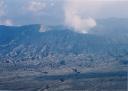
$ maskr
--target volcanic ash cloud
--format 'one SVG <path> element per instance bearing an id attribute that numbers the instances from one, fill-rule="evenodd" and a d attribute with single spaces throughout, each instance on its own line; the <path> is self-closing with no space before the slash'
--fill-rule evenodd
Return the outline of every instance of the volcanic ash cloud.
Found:
<path id="1" fill-rule="evenodd" d="M 89 3 L 89 4 L 93 2 L 88 2 L 84 1 L 84 2 L 81 0 L 67 0 L 66 4 L 65 5 L 65 9 L 64 7 L 65 11 L 65 24 L 69 27 L 73 28 L 74 31 L 80 33 L 88 33 L 90 29 L 96 26 L 96 21 L 92 18 L 90 16 L 86 17 L 88 16 L 84 16 L 81 14 L 80 10 L 81 11 L 87 7 L 86 4 Z M 86 13 L 87 12 L 82 12 L 82 13 Z"/>

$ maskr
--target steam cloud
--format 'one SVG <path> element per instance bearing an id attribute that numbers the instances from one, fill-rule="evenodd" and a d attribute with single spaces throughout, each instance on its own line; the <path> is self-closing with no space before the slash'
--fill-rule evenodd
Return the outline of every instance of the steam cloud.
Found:
<path id="1" fill-rule="evenodd" d="M 0 25 L 14 26 L 13 25 L 13 21 L 9 19 L 3 19 L 5 20 L 0 20 Z"/>
<path id="2" fill-rule="evenodd" d="M 40 32 L 46 32 L 47 31 L 46 27 L 42 24 L 40 27 L 39 33 Z"/>
<path id="3" fill-rule="evenodd" d="M 96 26 L 96 21 L 92 18 L 88 16 L 84 17 L 86 16 L 81 16 L 84 14 L 80 14 L 84 12 L 79 12 L 85 9 L 87 4 L 88 4 L 88 2 L 89 1 L 77 0 L 67 0 L 66 4 L 65 5 L 65 9 L 64 7 L 65 11 L 65 24 L 70 27 L 74 29 L 73 30 L 79 33 L 88 33 L 90 28 L 92 28 Z M 92 2 L 89 3 L 90 5 Z M 86 13 L 85 11 L 84 13 Z"/>

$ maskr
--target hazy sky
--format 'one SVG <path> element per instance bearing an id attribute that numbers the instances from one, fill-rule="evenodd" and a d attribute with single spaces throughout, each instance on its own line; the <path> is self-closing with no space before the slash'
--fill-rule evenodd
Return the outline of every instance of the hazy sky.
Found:
<path id="1" fill-rule="evenodd" d="M 71 24 L 71 26 L 75 26 L 77 27 L 74 27 L 78 29 L 81 28 L 81 29 L 86 27 L 86 28 L 95 26 L 95 19 L 100 18 L 128 18 L 128 0 L 0 0 L 0 24 L 11 25 L 17 25 L 34 24 L 38 23 L 45 24 Z M 85 23 L 87 26 L 82 25 L 82 23 Z M 76 25 L 77 24 L 81 26 L 79 27 L 77 26 Z"/>

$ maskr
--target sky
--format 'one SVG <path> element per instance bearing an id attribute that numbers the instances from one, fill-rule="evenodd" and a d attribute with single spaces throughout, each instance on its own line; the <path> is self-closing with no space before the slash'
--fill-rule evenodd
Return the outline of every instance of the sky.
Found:
<path id="1" fill-rule="evenodd" d="M 77 32 L 77 30 L 81 30 L 82 32 L 86 32 L 84 31 L 85 27 L 87 30 L 88 28 L 96 26 L 96 19 L 109 18 L 128 18 L 128 0 L 0 0 L 0 25 L 10 25 L 8 26 L 17 25 L 35 24 L 54 25 L 60 25 L 62 24 L 75 28 Z"/>

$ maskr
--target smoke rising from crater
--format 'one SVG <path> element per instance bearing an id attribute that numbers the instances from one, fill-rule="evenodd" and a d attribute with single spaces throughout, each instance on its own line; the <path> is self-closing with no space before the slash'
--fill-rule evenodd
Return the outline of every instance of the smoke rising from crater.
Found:
<path id="1" fill-rule="evenodd" d="M 68 27 L 73 28 L 74 31 L 80 33 L 88 33 L 90 29 L 96 26 L 96 21 L 92 18 L 89 16 L 84 16 L 83 12 L 84 13 L 88 13 L 89 12 L 85 12 L 84 9 L 88 7 L 89 7 L 93 6 L 90 4 L 92 4 L 94 3 L 92 2 L 81 0 L 67 0 L 64 8 L 65 12 L 65 23 Z M 92 6 L 88 6 L 90 5 L 91 5 Z"/>

